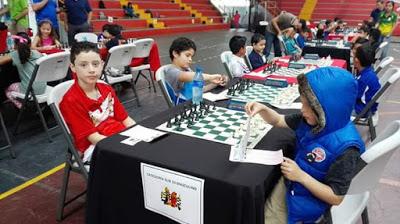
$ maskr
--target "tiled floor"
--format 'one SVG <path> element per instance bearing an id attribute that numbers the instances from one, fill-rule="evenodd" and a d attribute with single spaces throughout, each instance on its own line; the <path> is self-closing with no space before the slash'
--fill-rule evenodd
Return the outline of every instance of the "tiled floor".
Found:
<path id="1" fill-rule="evenodd" d="M 7 152 L 0 152 L 0 194 L 35 177 L 64 162 L 66 145 L 59 129 L 52 132 L 53 142 L 49 143 L 33 111 L 24 120 L 22 127 L 23 133 L 12 136 L 13 148 L 16 152 L 18 159 L 11 159 Z M 62 171 L 59 171 L 49 177 L 0 201 L 0 223 L 55 223 L 55 214 L 56 202 L 61 183 Z M 399 168 L 400 152 L 395 152 L 387 166 L 378 189 L 372 196 L 369 207 L 369 215 L 371 223 L 396 223 L 400 218 L 400 175 Z M 219 54 L 228 49 L 228 42 L 231 36 L 237 34 L 251 37 L 250 33 L 230 31 L 213 31 L 215 32 L 191 33 L 184 35 L 194 40 L 198 48 L 194 59 L 196 64 L 202 66 L 207 73 L 225 73 L 224 69 L 220 63 Z M 167 106 L 159 90 L 155 93 L 147 88 L 147 82 L 141 78 L 138 84 L 138 91 L 142 106 L 138 108 L 134 103 L 128 104 L 127 109 L 129 113 L 135 120 L 139 121 L 154 114 L 165 110 Z M 380 104 L 380 119 L 378 129 L 378 134 L 391 120 L 400 119 L 400 84 L 398 83 L 392 88 L 390 96 Z M 169 63 L 169 46 L 175 36 L 155 38 L 159 47 L 162 64 Z M 74 205 L 78 210 L 62 222 L 64 223 L 84 223 L 84 199 Z M 8 128 L 12 130 L 16 115 L 16 110 L 5 104 L 2 109 Z M 393 43 L 390 54 L 395 57 L 394 65 L 400 67 L 400 43 Z M 79 176 L 74 176 L 71 186 L 72 191 L 77 193 L 83 189 L 84 183 Z M 128 89 L 120 93 L 122 98 L 128 98 L 132 95 Z M 45 111 L 50 124 L 55 125 L 49 111 Z M 367 139 L 367 129 L 360 128 L 363 137 Z M 5 140 L 1 136 L 0 145 Z"/>

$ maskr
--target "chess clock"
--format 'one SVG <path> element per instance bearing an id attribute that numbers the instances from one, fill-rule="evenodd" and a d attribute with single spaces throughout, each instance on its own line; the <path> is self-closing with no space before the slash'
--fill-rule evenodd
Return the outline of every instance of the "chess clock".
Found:
<path id="1" fill-rule="evenodd" d="M 245 111 L 245 108 L 246 102 L 240 101 L 235 100 L 231 99 L 228 104 L 228 108 L 232 110 L 243 111 Z"/>
<path id="2" fill-rule="evenodd" d="M 290 64 L 289 62 L 288 68 L 295 69 L 302 69 L 306 68 L 306 65 L 301 63 L 295 63 L 291 62 Z"/>
<path id="3" fill-rule="evenodd" d="M 268 86 L 283 87 L 288 87 L 288 85 L 289 85 L 287 80 L 286 79 L 272 78 L 267 78 L 264 84 Z"/>
<path id="4" fill-rule="evenodd" d="M 305 59 L 317 60 L 321 59 L 320 58 L 318 54 L 306 54 L 302 57 Z"/>

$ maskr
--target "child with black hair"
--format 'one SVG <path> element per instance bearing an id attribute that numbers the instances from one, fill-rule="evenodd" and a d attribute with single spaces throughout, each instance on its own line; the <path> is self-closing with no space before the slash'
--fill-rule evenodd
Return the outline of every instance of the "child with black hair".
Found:
<path id="1" fill-rule="evenodd" d="M 105 39 L 104 42 L 104 44 L 108 50 L 115 46 L 117 46 L 120 44 L 124 41 L 122 36 L 121 33 L 121 26 L 116 24 L 107 24 L 109 25 L 104 27 L 103 35 Z"/>
<path id="2" fill-rule="evenodd" d="M 60 42 L 57 39 L 57 35 L 50 20 L 45 19 L 45 20 L 40 21 L 38 25 L 38 32 L 37 34 L 33 40 L 32 45 L 32 49 L 39 50 L 47 50 L 61 46 Z"/>
<path id="3" fill-rule="evenodd" d="M 253 51 L 249 54 L 249 58 L 251 65 L 253 69 L 256 69 L 264 65 L 266 61 L 266 58 L 263 52 L 265 48 L 266 42 L 265 38 L 263 35 L 256 33 L 252 36 L 251 41 L 251 43 L 253 47 Z"/>
<path id="4" fill-rule="evenodd" d="M 246 37 L 242 36 L 234 36 L 230 39 L 229 44 L 230 50 L 232 51 L 233 55 L 230 62 L 229 63 L 229 68 L 231 72 L 233 77 L 241 77 L 245 74 L 250 72 L 250 70 L 246 64 L 244 60 L 244 59 L 246 52 L 245 45 L 246 47 Z"/>
<path id="5" fill-rule="evenodd" d="M 195 43 L 191 40 L 185 37 L 181 37 L 174 40 L 171 45 L 169 50 L 169 54 L 172 64 L 166 66 L 164 70 L 165 78 L 165 84 L 167 85 L 169 96 L 176 105 L 192 98 L 192 83 L 195 73 L 190 69 L 190 65 L 192 62 L 192 58 L 196 51 L 196 47 Z M 203 78 L 206 84 L 204 87 L 203 91 L 206 92 L 218 86 L 219 85 L 224 86 L 227 82 L 228 78 L 226 76 L 218 74 L 209 74 L 203 73 Z"/>
<path id="6" fill-rule="evenodd" d="M 137 18 L 136 14 L 134 12 L 133 6 L 131 2 L 127 2 L 129 3 L 123 8 L 124 10 L 125 15 L 131 18 L 135 17 L 136 18 Z"/>
<path id="7" fill-rule="evenodd" d="M 64 96 L 60 104 L 60 110 L 69 128 L 74 139 L 74 144 L 81 154 L 83 159 L 86 164 L 90 161 L 93 150 L 97 142 L 109 136 L 119 132 L 135 124 L 135 122 L 128 114 L 120 102 L 111 86 L 107 84 L 98 82 L 104 64 L 100 57 L 99 51 L 96 44 L 88 42 L 77 42 L 72 45 L 70 58 L 71 62 L 70 68 L 77 75 L 77 79 Z"/>
<path id="8" fill-rule="evenodd" d="M 355 105 L 355 113 L 359 114 L 373 97 L 377 93 L 381 87 L 377 75 L 374 71 L 373 66 L 371 66 L 374 59 L 373 54 L 371 47 L 367 44 L 365 44 L 360 46 L 356 46 L 354 57 L 354 66 L 357 71 L 356 77 L 358 84 L 358 92 Z M 375 114 L 377 110 L 378 105 L 376 102 L 371 108 L 370 113 Z"/>
<path id="9" fill-rule="evenodd" d="M 371 51 L 373 52 L 374 62 L 375 60 L 375 55 L 376 51 L 381 43 L 381 31 L 379 29 L 375 28 L 371 28 L 369 31 L 368 40 L 369 40 L 369 44 L 371 47 Z"/>
<path id="10" fill-rule="evenodd" d="M 18 71 L 21 82 L 11 84 L 5 91 L 7 97 L 17 108 L 21 108 L 22 106 L 21 102 L 16 99 L 11 93 L 15 91 L 19 92 L 24 93 L 26 92 L 36 64 L 36 61 L 43 55 L 35 50 L 31 50 L 31 43 L 30 38 L 27 33 L 21 32 L 16 35 L 11 37 L 14 39 L 15 46 L 15 50 L 13 50 L 7 55 L 0 57 L 0 65 L 12 62 L 13 65 L 16 66 Z M 35 93 L 37 95 L 43 94 L 45 91 L 47 86 L 46 82 L 37 82 L 35 81 L 32 86 Z"/>

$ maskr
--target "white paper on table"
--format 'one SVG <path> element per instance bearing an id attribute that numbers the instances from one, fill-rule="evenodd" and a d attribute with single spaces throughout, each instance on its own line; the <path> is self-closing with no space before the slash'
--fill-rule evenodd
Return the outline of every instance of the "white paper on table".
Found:
<path id="1" fill-rule="evenodd" d="M 122 141 L 121 142 L 121 143 L 132 146 L 136 145 L 137 143 L 141 141 L 141 140 L 131 137 L 126 139 Z"/>
<path id="2" fill-rule="evenodd" d="M 274 151 L 263 150 L 251 149 L 247 149 L 247 152 L 245 157 L 242 161 L 236 160 L 234 158 L 234 151 L 235 150 L 231 149 L 229 160 L 233 162 L 252 163 L 260 164 L 265 165 L 275 165 L 279 164 L 283 162 L 283 154 L 282 150 Z"/>
<path id="3" fill-rule="evenodd" d="M 280 109 L 301 109 L 302 105 L 302 103 L 300 102 L 293 102 L 295 103 L 291 103 L 290 105 L 286 105 L 270 104 L 273 106 Z"/>
<path id="4" fill-rule="evenodd" d="M 203 98 L 213 102 L 221 100 L 225 100 L 230 98 L 227 95 L 228 89 L 225 90 L 217 94 L 209 92 L 203 94 Z"/>
<path id="5" fill-rule="evenodd" d="M 131 138 L 147 142 L 150 142 L 157 138 L 162 136 L 166 134 L 165 132 L 160 131 L 144 127 L 140 125 L 137 125 L 125 131 L 120 133 L 120 135 L 126 136 Z"/>

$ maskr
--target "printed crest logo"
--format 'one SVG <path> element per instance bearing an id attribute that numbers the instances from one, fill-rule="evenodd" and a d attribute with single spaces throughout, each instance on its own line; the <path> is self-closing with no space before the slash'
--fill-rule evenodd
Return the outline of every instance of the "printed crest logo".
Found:
<path id="1" fill-rule="evenodd" d="M 165 186 L 164 191 L 161 192 L 161 200 L 165 205 L 170 206 L 179 210 L 181 210 L 181 199 L 179 195 L 175 192 L 173 192 L 171 193 L 169 189 L 166 187 Z"/>
<path id="2" fill-rule="evenodd" d="M 325 160 L 326 156 L 324 149 L 320 148 L 316 148 L 312 150 L 312 152 L 315 156 L 315 162 L 321 162 Z"/>

